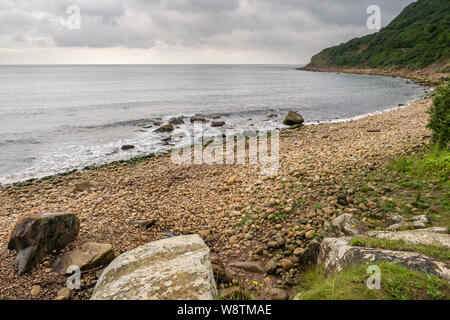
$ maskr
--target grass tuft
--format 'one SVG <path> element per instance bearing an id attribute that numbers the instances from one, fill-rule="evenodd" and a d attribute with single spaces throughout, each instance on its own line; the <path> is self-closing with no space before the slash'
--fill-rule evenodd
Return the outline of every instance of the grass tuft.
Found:
<path id="1" fill-rule="evenodd" d="M 381 274 L 381 288 L 378 290 L 370 290 L 367 286 L 367 281 L 370 275 L 367 271 L 367 266 L 357 265 L 348 267 L 343 270 L 328 277 L 325 274 L 323 266 L 316 266 L 305 273 L 302 280 L 302 287 L 298 288 L 297 292 L 302 292 L 299 300 L 413 300 L 441 300 L 450 298 L 450 288 L 447 282 L 435 276 L 424 273 L 411 270 L 399 265 L 390 263 L 377 263 L 376 265 L 380 268 Z"/>

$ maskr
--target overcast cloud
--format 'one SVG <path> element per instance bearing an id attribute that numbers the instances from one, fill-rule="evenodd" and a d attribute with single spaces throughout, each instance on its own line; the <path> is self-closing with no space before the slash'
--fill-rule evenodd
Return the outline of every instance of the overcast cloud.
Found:
<path id="1" fill-rule="evenodd" d="M 307 63 L 313 54 L 328 46 L 335 45 L 355 37 L 371 33 L 366 27 L 367 7 L 373 4 L 380 6 L 382 14 L 382 26 L 387 25 L 411 0 L 189 0 L 0 0 L 0 64 L 31 63 L 35 64 L 42 63 Z M 66 12 L 69 5 L 78 5 L 81 10 L 81 30 L 70 30 L 65 26 L 68 16 Z"/>

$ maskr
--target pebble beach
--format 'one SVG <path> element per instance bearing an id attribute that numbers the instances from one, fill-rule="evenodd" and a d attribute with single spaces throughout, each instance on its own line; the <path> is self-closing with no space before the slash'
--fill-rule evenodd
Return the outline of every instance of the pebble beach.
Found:
<path id="1" fill-rule="evenodd" d="M 289 287 L 296 271 L 269 277 L 257 272 L 251 277 L 232 268 L 235 263 L 256 261 L 264 265 L 275 255 L 294 256 L 301 254 L 327 221 L 346 211 L 360 215 L 364 213 L 365 208 L 356 202 L 344 208 L 337 203 L 336 196 L 343 191 L 350 195 L 355 193 L 358 184 L 369 172 L 387 165 L 393 158 L 418 152 L 428 143 L 430 133 L 426 127 L 428 116 L 426 112 L 431 103 L 430 99 L 417 100 L 405 107 L 347 122 L 317 124 L 280 132 L 280 164 L 278 175 L 262 176 L 258 165 L 179 165 L 172 163 L 170 155 L 166 153 L 141 161 L 127 162 L 56 177 L 46 180 L 36 180 L 27 185 L 0 186 L 0 296 L 21 299 L 55 299 L 58 290 L 65 286 L 66 277 L 57 275 L 49 266 L 56 257 L 86 242 L 108 243 L 119 254 L 150 242 L 170 236 L 197 233 L 204 239 L 216 259 L 220 259 L 235 277 L 262 284 L 260 297 L 267 298 L 265 288 L 278 286 Z M 26 274 L 19 276 L 14 271 L 15 252 L 8 250 L 8 240 L 17 220 L 26 215 L 47 212 L 74 213 L 80 220 L 81 226 L 77 239 L 61 252 L 55 252 Z M 83 276 L 83 289 L 74 296 L 78 299 L 88 299 L 98 276 L 94 271 Z M 153 221 L 149 228 L 137 228 L 133 221 Z M 32 292 L 35 285 L 40 285 L 39 293 Z"/>

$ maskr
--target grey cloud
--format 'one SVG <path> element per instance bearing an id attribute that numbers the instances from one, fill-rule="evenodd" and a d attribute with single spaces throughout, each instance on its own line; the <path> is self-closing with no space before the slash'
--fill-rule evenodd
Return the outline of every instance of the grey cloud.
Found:
<path id="1" fill-rule="evenodd" d="M 392 20 L 411 0 L 333 0 L 155 0 L 151 1 L 137 0 L 19 0 L 14 1 L 0 0 L 0 49 L 3 44 L 2 39 L 9 39 L 6 43 L 27 41 L 34 46 L 48 45 L 50 39 L 58 47 L 82 47 L 105 48 L 116 47 L 139 48 L 153 48 L 159 44 L 190 48 L 209 48 L 229 50 L 259 50 L 275 56 L 280 52 L 304 59 L 324 47 L 340 43 L 353 37 L 370 33 L 364 26 L 367 18 L 366 9 L 371 4 L 378 4 L 382 9 L 383 26 Z M 57 21 L 67 18 L 66 8 L 72 4 L 80 5 L 82 16 L 82 30 L 69 30 Z"/>

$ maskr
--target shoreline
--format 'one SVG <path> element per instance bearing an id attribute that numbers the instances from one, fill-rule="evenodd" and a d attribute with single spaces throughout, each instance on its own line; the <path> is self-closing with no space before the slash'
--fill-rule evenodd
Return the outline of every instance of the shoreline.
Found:
<path id="1" fill-rule="evenodd" d="M 36 183 L 70 175 L 79 172 L 84 172 L 92 170 L 101 169 L 123 164 L 131 164 L 136 163 L 157 157 L 169 154 L 178 147 L 174 147 L 169 149 L 160 151 L 155 153 L 151 153 L 135 156 L 128 159 L 118 160 L 108 162 L 89 165 L 83 168 L 75 168 L 71 170 L 63 171 L 57 173 L 34 178 L 26 179 L 4 184 L 0 183 L 0 188 L 17 187 L 27 186 Z M 381 114 L 410 106 L 414 102 L 427 99 L 427 98 L 423 96 L 416 99 L 406 101 L 395 107 L 388 107 L 382 110 L 367 113 L 347 118 L 342 118 L 329 120 L 309 122 L 303 124 L 304 127 L 315 125 L 339 123 L 343 123 L 357 120 L 372 116 Z M 292 128 L 287 127 L 285 128 L 277 128 L 269 131 L 279 130 L 281 132 L 287 130 L 292 130 Z M 428 94 L 428 90 L 425 94 Z"/>
<path id="2" fill-rule="evenodd" d="M 280 166 L 278 174 L 273 176 L 260 176 L 259 165 L 174 165 L 166 153 L 138 161 L 120 163 L 39 181 L 22 186 L 0 186 L 0 296 L 14 296 L 24 299 L 53 299 L 60 288 L 64 286 L 66 279 L 46 269 L 57 256 L 86 242 L 110 243 L 119 254 L 172 234 L 179 235 L 196 233 L 209 234 L 204 239 L 210 248 L 211 254 L 220 258 L 227 267 L 235 261 L 251 261 L 266 264 L 275 253 L 259 256 L 254 251 L 264 251 L 268 243 L 281 237 L 286 244 L 282 254 L 291 255 L 294 249 L 305 250 L 313 239 L 304 237 L 307 230 L 320 233 L 326 220 L 333 218 L 341 210 L 334 199 L 340 190 L 350 190 L 375 168 L 381 168 L 397 157 L 417 152 L 427 145 L 429 133 L 425 126 L 430 99 L 414 101 L 410 106 L 346 122 L 317 124 L 280 132 Z M 80 218 L 81 228 L 77 239 L 65 249 L 51 255 L 29 273 L 18 277 L 12 265 L 16 254 L 6 249 L 11 230 L 18 219 L 26 215 L 46 212 L 74 213 Z M 155 219 L 155 224 L 147 230 L 140 230 L 131 225 L 132 221 Z M 43 288 L 40 297 L 31 297 L 30 292 L 33 283 L 40 283 Z M 276 287 L 279 281 L 289 281 L 284 277 L 269 277 L 267 288 Z M 77 183 L 88 182 L 93 186 L 88 190 L 79 192 L 74 190 Z M 263 274 L 251 274 L 251 281 L 266 283 Z M 77 299 L 89 298 L 89 287 L 77 293 Z M 87 274 L 92 280 L 96 274 Z M 233 268 L 236 276 L 241 272 Z M 288 282 L 282 286 L 289 288 Z"/>
<path id="3" fill-rule="evenodd" d="M 321 72 L 339 73 L 358 74 L 375 75 L 384 76 L 407 79 L 421 85 L 432 87 L 436 86 L 444 82 L 449 80 L 449 74 L 439 73 L 435 73 L 433 72 L 420 70 L 416 71 L 400 69 L 385 69 L 363 68 L 350 68 L 328 67 L 314 67 L 309 65 L 295 69 L 300 71 Z"/>

